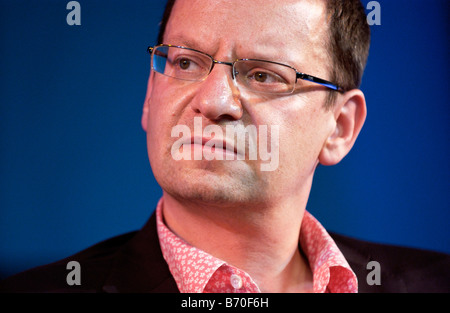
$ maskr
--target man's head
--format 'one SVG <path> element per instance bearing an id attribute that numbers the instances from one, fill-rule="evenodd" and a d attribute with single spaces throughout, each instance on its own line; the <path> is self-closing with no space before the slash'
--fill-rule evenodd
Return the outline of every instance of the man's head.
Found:
<path id="1" fill-rule="evenodd" d="M 258 203 L 267 205 L 290 196 L 300 199 L 307 198 L 314 171 L 318 163 L 329 165 L 338 163 L 350 150 L 364 122 L 366 112 L 364 96 L 358 87 L 367 55 L 369 35 L 362 6 L 351 5 L 355 18 L 349 19 L 346 6 L 337 1 L 290 0 L 269 2 L 261 0 L 250 1 L 216 0 L 212 1 L 179 0 L 169 4 L 161 28 L 159 39 L 161 43 L 192 48 L 207 53 L 218 61 L 229 62 L 242 58 L 261 59 L 286 64 L 301 72 L 330 81 L 334 80 L 346 88 L 346 92 L 329 91 L 324 86 L 299 79 L 292 94 L 280 96 L 249 91 L 236 84 L 230 66 L 218 63 L 203 81 L 193 82 L 172 78 L 153 71 L 150 75 L 142 122 L 146 131 L 150 162 L 155 176 L 165 192 L 181 199 L 214 203 Z M 183 125 L 194 131 L 194 118 L 201 119 L 203 129 L 211 125 L 219 126 L 224 130 L 223 139 L 236 145 L 235 137 L 230 138 L 224 133 L 227 126 L 255 126 L 258 131 L 254 136 L 247 134 L 247 147 L 251 139 L 261 145 L 264 126 L 269 132 L 264 141 L 272 145 L 274 134 L 269 131 L 279 126 L 278 141 L 268 149 L 279 150 L 279 166 L 273 171 L 261 172 L 261 164 L 267 161 L 260 157 L 256 160 L 250 160 L 247 153 L 245 160 L 174 160 L 171 152 L 178 137 L 172 137 L 174 126 Z M 356 42 L 341 43 L 343 37 L 363 41 L 366 48 L 354 49 Z M 346 31 L 354 30 L 352 34 L 338 34 L 344 27 Z M 361 19 L 365 22 L 348 26 Z M 360 26 L 366 30 L 355 32 Z M 343 59 L 344 65 L 335 65 Z M 334 105 L 327 105 L 332 100 Z"/>

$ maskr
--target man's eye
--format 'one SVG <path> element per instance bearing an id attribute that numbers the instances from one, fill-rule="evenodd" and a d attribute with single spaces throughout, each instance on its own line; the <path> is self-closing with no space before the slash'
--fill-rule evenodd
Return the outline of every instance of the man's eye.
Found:
<path id="1" fill-rule="evenodd" d="M 247 77 L 257 83 L 274 84 L 286 83 L 286 82 L 281 76 L 271 72 L 265 71 L 255 71 L 248 73 Z"/>
<path id="2" fill-rule="evenodd" d="M 180 71 L 193 72 L 199 72 L 204 71 L 204 66 L 202 60 L 197 59 L 183 56 L 179 56 L 181 57 L 175 59 L 174 61 L 174 65 L 176 69 Z"/>
<path id="3" fill-rule="evenodd" d="M 180 68 L 185 70 L 189 68 L 191 64 L 191 61 L 187 59 L 180 59 L 178 62 Z"/>
<path id="4" fill-rule="evenodd" d="M 254 79 L 258 82 L 262 82 L 260 83 L 267 82 L 265 81 L 269 78 L 268 77 L 267 73 L 259 72 L 258 72 L 254 74 Z"/>

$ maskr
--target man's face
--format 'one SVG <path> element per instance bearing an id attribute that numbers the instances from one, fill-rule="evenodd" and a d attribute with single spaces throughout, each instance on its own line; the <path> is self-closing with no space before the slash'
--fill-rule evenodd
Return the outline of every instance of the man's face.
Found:
<path id="1" fill-rule="evenodd" d="M 240 88 L 233 83 L 231 66 L 216 64 L 210 74 L 204 81 L 192 83 L 153 73 L 149 81 L 147 98 L 148 112 L 143 114 L 147 121 L 147 141 L 149 158 L 155 177 L 165 192 L 177 198 L 187 201 L 199 201 L 227 205 L 251 203 L 270 204 L 289 196 L 308 192 L 319 156 L 326 140 L 334 131 L 335 122 L 332 112 L 323 108 L 327 93 L 325 87 L 298 80 L 296 92 L 283 96 L 259 94 Z M 164 43 L 193 48 L 212 55 L 216 60 L 230 62 L 240 58 L 262 59 L 291 65 L 301 72 L 327 79 L 330 65 L 325 48 L 327 22 L 324 2 L 315 0 L 301 1 L 177 0 L 165 31 Z M 278 158 L 269 170 L 262 170 L 270 161 L 262 160 L 259 152 L 256 160 L 250 158 L 248 137 L 244 160 L 227 160 L 227 152 L 222 151 L 223 159 L 173 159 L 173 146 L 182 136 L 178 133 L 172 138 L 172 130 L 178 125 L 187 125 L 194 137 L 194 119 L 201 122 L 202 130 L 209 125 L 218 125 L 224 132 L 217 138 L 237 144 L 236 140 L 227 137 L 226 126 L 253 125 L 257 131 L 254 140 L 256 150 L 261 151 L 259 139 L 263 136 L 263 129 L 267 130 L 266 142 L 272 158 Z M 182 149 L 195 148 L 193 144 L 186 144 Z M 212 136 L 205 135 L 203 144 Z"/>

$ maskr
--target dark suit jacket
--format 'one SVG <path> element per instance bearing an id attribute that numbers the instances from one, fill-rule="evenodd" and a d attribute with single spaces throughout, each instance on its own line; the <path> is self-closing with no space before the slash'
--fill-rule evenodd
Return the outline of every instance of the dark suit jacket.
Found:
<path id="1" fill-rule="evenodd" d="M 0 284 L 0 292 L 119 292 L 124 293 L 135 292 L 166 293 L 179 292 L 176 284 L 162 255 L 156 228 L 156 219 L 154 213 L 144 227 L 139 231 L 118 236 L 99 243 L 74 255 L 54 263 L 38 267 L 18 274 L 3 280 Z M 331 234 L 352 268 L 358 277 L 359 292 L 450 292 L 450 255 L 428 251 L 370 243 L 349 238 L 335 234 Z M 70 271 L 66 266 L 69 261 L 78 261 L 81 266 L 81 285 L 69 286 L 65 280 Z M 381 268 L 381 285 L 367 285 L 366 277 L 372 271 L 366 268 L 368 261 L 377 261 Z"/>

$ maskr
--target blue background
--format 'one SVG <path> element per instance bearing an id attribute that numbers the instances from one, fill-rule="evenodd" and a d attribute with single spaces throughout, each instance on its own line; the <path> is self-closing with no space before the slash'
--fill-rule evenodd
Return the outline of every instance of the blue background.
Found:
<path id="1" fill-rule="evenodd" d="M 145 47 L 154 44 L 163 7 L 163 1 L 81 1 L 81 26 L 69 26 L 66 22 L 66 1 L 46 1 L 0 0 L 0 278 L 34 266 L 58 260 L 109 237 L 140 228 L 154 209 L 161 192 L 151 173 L 147 157 L 145 134 L 139 125 L 149 69 L 149 58 Z M 307 208 L 330 230 L 362 239 L 429 249 L 450 253 L 449 204 L 449 45 L 449 1 L 381 0 L 381 26 L 372 26 L 372 47 L 362 87 L 368 102 L 368 117 L 364 128 L 353 150 L 338 166 L 318 168 Z"/>

